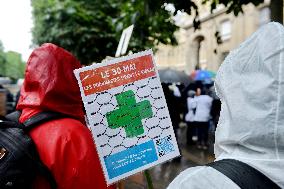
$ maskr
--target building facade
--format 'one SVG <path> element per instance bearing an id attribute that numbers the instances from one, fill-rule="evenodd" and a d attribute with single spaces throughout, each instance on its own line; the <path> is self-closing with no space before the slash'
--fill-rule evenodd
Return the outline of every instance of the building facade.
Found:
<path id="1" fill-rule="evenodd" d="M 193 16 L 183 15 L 177 23 L 180 27 L 179 31 L 175 33 L 178 40 L 178 46 L 160 45 L 157 52 L 155 54 L 155 58 L 157 63 L 158 69 L 171 68 L 177 70 L 184 71 L 188 74 L 190 73 L 198 66 L 203 69 L 207 69 L 213 71 L 217 71 L 221 63 L 231 50 L 235 48 L 255 31 L 262 25 L 270 21 L 270 15 L 269 2 L 264 2 L 263 4 L 257 7 L 249 4 L 249 5 L 243 7 L 244 13 L 240 13 L 236 18 L 233 13 L 227 14 L 226 9 L 222 6 L 220 6 L 211 14 L 209 6 L 199 5 L 199 12 L 201 24 L 201 29 L 195 31 L 192 24 Z M 218 30 L 222 43 L 217 45 L 215 34 Z"/>

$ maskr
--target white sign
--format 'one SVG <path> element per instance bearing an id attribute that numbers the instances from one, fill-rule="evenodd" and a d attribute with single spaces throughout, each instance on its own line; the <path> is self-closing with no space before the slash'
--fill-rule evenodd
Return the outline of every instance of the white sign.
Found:
<path id="1" fill-rule="evenodd" d="M 106 62 L 85 67 L 74 71 L 80 87 L 82 98 L 89 122 L 89 126 L 93 135 L 102 166 L 104 171 L 107 184 L 111 184 L 134 174 L 171 159 L 180 155 L 167 106 L 162 88 L 157 70 L 154 64 L 153 54 L 151 50 L 112 60 Z"/>
<path id="2" fill-rule="evenodd" d="M 130 38 L 133 31 L 134 25 L 132 25 L 123 30 L 119 43 L 115 56 L 115 57 L 119 57 L 119 56 L 124 54 L 126 53 Z"/>

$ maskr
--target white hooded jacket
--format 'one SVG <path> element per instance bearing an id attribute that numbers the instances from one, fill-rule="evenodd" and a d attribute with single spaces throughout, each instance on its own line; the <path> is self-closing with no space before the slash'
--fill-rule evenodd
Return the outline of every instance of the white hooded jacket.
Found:
<path id="1" fill-rule="evenodd" d="M 222 103 L 220 117 L 216 133 L 215 152 L 216 160 L 231 158 L 242 161 L 257 169 L 281 187 L 284 188 L 284 30 L 283 26 L 274 22 L 265 25 L 258 30 L 235 50 L 229 54 L 219 69 L 216 77 L 215 86 L 217 95 L 220 97 Z M 237 185 L 221 173 L 210 167 L 200 166 L 199 167 L 189 168 L 176 177 L 173 182 L 169 185 L 168 189 L 217 188 L 239 188 Z"/>

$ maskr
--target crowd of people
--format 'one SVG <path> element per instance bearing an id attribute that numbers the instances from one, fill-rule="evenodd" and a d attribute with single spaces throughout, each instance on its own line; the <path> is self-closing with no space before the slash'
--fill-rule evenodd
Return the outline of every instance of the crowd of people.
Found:
<path id="1" fill-rule="evenodd" d="M 162 83 L 162 85 L 167 103 L 170 115 L 175 133 L 178 141 L 179 139 L 177 131 L 180 127 L 180 123 L 185 122 L 187 126 L 187 130 L 186 139 L 188 145 L 196 144 L 197 148 L 206 150 L 208 147 L 208 134 L 209 128 L 216 128 L 219 116 L 221 105 L 220 99 L 215 95 L 213 83 L 206 84 L 202 81 L 197 81 L 186 87 L 180 84 L 172 83 Z"/>

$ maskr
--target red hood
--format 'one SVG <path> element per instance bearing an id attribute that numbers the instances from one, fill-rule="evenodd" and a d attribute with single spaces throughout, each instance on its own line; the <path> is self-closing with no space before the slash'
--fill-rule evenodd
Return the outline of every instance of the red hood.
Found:
<path id="1" fill-rule="evenodd" d="M 81 67 L 80 62 L 70 53 L 54 44 L 46 43 L 33 51 L 28 60 L 25 74 L 25 78 L 17 107 L 18 110 L 23 110 L 22 119 L 27 118 L 40 111 L 55 111 L 84 121 L 84 115 L 79 87 L 76 79 L 72 71 Z"/>

